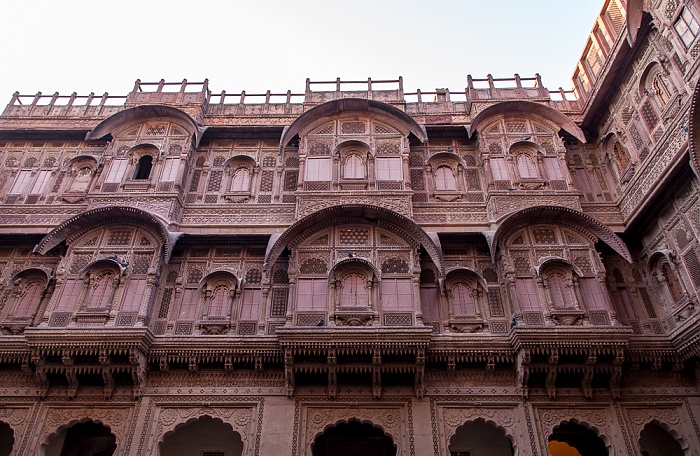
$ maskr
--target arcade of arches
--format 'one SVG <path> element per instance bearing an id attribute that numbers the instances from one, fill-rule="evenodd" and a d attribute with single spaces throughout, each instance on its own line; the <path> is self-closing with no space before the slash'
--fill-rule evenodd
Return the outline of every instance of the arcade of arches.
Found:
<path id="1" fill-rule="evenodd" d="M 213 90 L 208 81 L 137 82 L 127 94 L 2 94 L 10 103 L 0 109 L 0 456 L 700 456 L 700 0 L 599 0 L 601 7 L 572 74 L 573 91 L 550 91 L 540 76 L 465 78 L 465 87 L 405 91 L 403 78 L 327 82 L 307 80 L 303 91 L 257 95 Z M 111 31 L 104 16 L 91 25 L 94 39 Z M 388 43 L 373 43 L 371 52 L 390 54 Z M 295 49 L 302 66 L 314 49 Z M 473 47 L 446 42 L 458 56 Z M 144 46 L 156 57 L 166 42 Z M 242 45 L 254 46 L 257 37 L 236 37 Z M 389 20 L 381 25 L 398 30 L 404 25 Z M 279 33 L 261 25 L 259 35 Z M 127 21 L 119 30 L 136 29 Z M 202 46 L 216 45 L 199 36 Z"/>

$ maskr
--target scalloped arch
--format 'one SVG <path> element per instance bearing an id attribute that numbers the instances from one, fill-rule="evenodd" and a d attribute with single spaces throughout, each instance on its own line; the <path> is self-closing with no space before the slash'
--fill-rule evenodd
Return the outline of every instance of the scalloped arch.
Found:
<path id="1" fill-rule="evenodd" d="M 318 120 L 322 119 L 345 112 L 363 112 L 387 115 L 395 119 L 402 128 L 402 133 L 407 135 L 412 132 L 423 144 L 427 139 L 427 133 L 424 127 L 403 111 L 395 107 L 388 104 L 372 100 L 353 98 L 346 98 L 335 100 L 315 106 L 294 120 L 291 125 L 285 128 L 280 143 L 280 153 L 282 153 L 288 142 L 306 126 Z"/>
<path id="2" fill-rule="evenodd" d="M 508 101 L 493 105 L 485 109 L 476 115 L 469 126 L 468 131 L 470 138 L 477 131 L 479 131 L 482 124 L 488 119 L 498 114 L 519 112 L 517 113 L 534 114 L 544 118 L 552 122 L 575 137 L 583 143 L 586 143 L 585 133 L 568 117 L 556 110 L 545 105 L 540 104 L 528 101 Z"/>
<path id="3" fill-rule="evenodd" d="M 553 206 L 533 206 L 507 215 L 501 220 L 498 228 L 494 234 L 490 244 L 492 258 L 495 262 L 496 250 L 500 243 L 504 241 L 512 231 L 520 228 L 526 224 L 543 222 L 567 226 L 568 225 L 584 229 L 598 239 L 602 240 L 631 264 L 632 258 L 627 246 L 615 233 L 602 223 L 589 215 L 567 207 Z"/>
<path id="4" fill-rule="evenodd" d="M 510 442 L 513 450 L 513 454 L 518 454 L 518 448 L 516 439 L 510 434 L 506 428 L 500 425 L 493 420 L 480 417 L 476 417 L 478 418 L 468 420 L 456 428 L 455 429 L 454 434 L 451 435 L 448 440 L 448 448 L 452 445 L 452 441 L 455 436 L 457 436 L 457 433 L 467 425 L 471 423 L 475 423 L 479 422 L 484 423 L 491 426 L 502 434 L 502 436 Z"/>

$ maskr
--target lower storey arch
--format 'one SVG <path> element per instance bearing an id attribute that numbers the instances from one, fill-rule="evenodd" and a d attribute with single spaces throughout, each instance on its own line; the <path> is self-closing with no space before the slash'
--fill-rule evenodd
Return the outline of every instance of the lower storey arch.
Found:
<path id="1" fill-rule="evenodd" d="M 392 438 L 381 429 L 373 424 L 356 420 L 350 420 L 346 422 L 341 422 L 328 428 L 321 434 L 317 436 L 312 445 L 312 456 L 397 456 L 397 448 Z"/>
<path id="2" fill-rule="evenodd" d="M 67 427 L 52 435 L 48 440 L 44 448 L 43 456 L 114 456 L 117 445 L 116 437 L 111 431 L 109 427 L 91 420 L 87 420 Z"/>
<path id="3" fill-rule="evenodd" d="M 679 434 L 664 423 L 654 420 L 651 422 L 647 423 L 641 431 L 639 437 L 639 447 L 643 456 L 689 456 L 691 453 L 686 442 Z"/>
<path id="4" fill-rule="evenodd" d="M 173 431 L 166 433 L 159 446 L 159 456 L 184 456 L 208 454 L 230 456 L 242 456 L 244 445 L 240 434 L 232 429 L 230 424 L 224 422 L 220 419 L 205 415 L 177 426 Z"/>
<path id="5" fill-rule="evenodd" d="M 10 425 L 0 420 L 0 456 L 10 456 L 12 452 L 14 446 L 15 440 L 14 432 Z"/>
<path id="6" fill-rule="evenodd" d="M 612 456 L 610 441 L 604 436 L 599 434 L 596 429 L 589 427 L 575 420 L 571 420 L 562 423 L 554 428 L 548 439 L 548 448 L 551 456 Z"/>
<path id="7" fill-rule="evenodd" d="M 475 420 L 467 422 L 457 428 L 455 434 L 450 438 L 448 450 L 450 456 L 515 456 L 516 450 L 512 438 L 507 435 L 505 429 L 490 421 L 480 418 Z"/>

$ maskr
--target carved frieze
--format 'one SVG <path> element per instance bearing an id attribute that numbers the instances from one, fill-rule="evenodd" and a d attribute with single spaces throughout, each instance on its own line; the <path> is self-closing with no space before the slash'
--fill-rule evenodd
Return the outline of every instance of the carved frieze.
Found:
<path id="1" fill-rule="evenodd" d="M 297 207 L 298 217 L 301 218 L 310 214 L 329 207 L 336 206 L 342 201 L 342 204 L 360 204 L 385 208 L 393 211 L 404 216 L 411 217 L 412 213 L 411 199 L 410 195 L 393 195 L 384 193 L 367 193 L 363 195 L 346 195 L 329 193 L 325 194 L 301 195 L 297 195 Z"/>

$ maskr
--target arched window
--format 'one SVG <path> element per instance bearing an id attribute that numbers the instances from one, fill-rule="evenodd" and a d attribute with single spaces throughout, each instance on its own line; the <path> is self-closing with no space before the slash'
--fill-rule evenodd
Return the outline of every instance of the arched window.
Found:
<path id="1" fill-rule="evenodd" d="M 89 292 L 86 302 L 86 308 L 89 310 L 104 310 L 108 308 L 111 302 L 112 296 L 117 284 L 117 274 L 113 271 L 100 271 L 91 276 Z"/>
<path id="2" fill-rule="evenodd" d="M 68 191 L 71 192 L 83 192 L 87 191 L 93 176 L 93 171 L 92 167 L 85 165 L 79 165 L 74 168 L 74 175 Z"/>
<path id="3" fill-rule="evenodd" d="M 675 302 L 679 302 L 682 299 L 683 293 L 681 286 L 676 275 L 669 264 L 670 263 L 664 262 L 661 267 L 661 272 L 662 276 L 665 281 L 672 298 Z"/>
<path id="4" fill-rule="evenodd" d="M 232 192 L 245 192 L 249 191 L 250 183 L 250 173 L 247 167 L 239 167 L 235 172 L 231 181 L 231 186 L 230 188 Z"/>
<path id="5" fill-rule="evenodd" d="M 39 305 L 41 299 L 41 295 L 45 285 L 44 281 L 37 279 L 22 279 L 16 286 L 18 287 L 17 304 L 14 310 L 13 315 L 14 318 L 27 318 L 32 317 Z"/>
<path id="6" fill-rule="evenodd" d="M 669 89 L 668 83 L 664 77 L 661 72 L 657 72 L 653 77 L 651 83 L 653 89 L 658 99 L 660 107 L 663 107 L 667 105 L 671 97 L 671 93 Z"/>
<path id="7" fill-rule="evenodd" d="M 574 307 L 574 303 L 573 301 L 570 287 L 567 285 L 565 277 L 559 273 L 551 273 L 548 278 L 548 284 L 549 292 L 552 302 L 553 307 L 557 309 L 565 309 Z"/>
<path id="8" fill-rule="evenodd" d="M 518 172 L 521 178 L 525 179 L 538 178 L 539 176 L 536 165 L 530 155 L 526 153 L 522 153 L 517 156 L 517 164 Z"/>
<path id="9" fill-rule="evenodd" d="M 365 172 L 365 167 L 362 159 L 356 154 L 350 154 L 346 159 L 344 163 L 343 172 L 343 178 L 348 179 L 363 179 L 366 177 Z"/>
<path id="10" fill-rule="evenodd" d="M 228 287 L 224 285 L 219 285 L 214 290 L 211 296 L 207 315 L 209 319 L 217 319 L 224 318 L 227 316 L 229 308 L 229 301 L 230 291 Z"/>
<path id="11" fill-rule="evenodd" d="M 613 147 L 613 154 L 616 161 L 619 167 L 620 171 L 622 171 L 626 169 L 629 163 L 629 156 L 623 146 L 618 142 L 616 142 Z"/>
<path id="12" fill-rule="evenodd" d="M 451 302 L 454 316 L 476 316 L 476 301 L 474 295 L 474 291 L 464 283 L 456 283 L 451 290 Z"/>
<path id="13" fill-rule="evenodd" d="M 134 172 L 133 179 L 138 180 L 144 180 L 149 179 L 152 167 L 153 157 L 150 155 L 143 155 L 138 161 Z"/>
<path id="14" fill-rule="evenodd" d="M 348 274 L 343 278 L 340 293 L 340 307 L 367 307 L 369 303 L 369 296 L 365 278 L 359 274 Z"/>
<path id="15" fill-rule="evenodd" d="M 436 190 L 457 190 L 457 184 L 453 170 L 448 166 L 439 166 L 435 173 L 435 184 Z"/>

